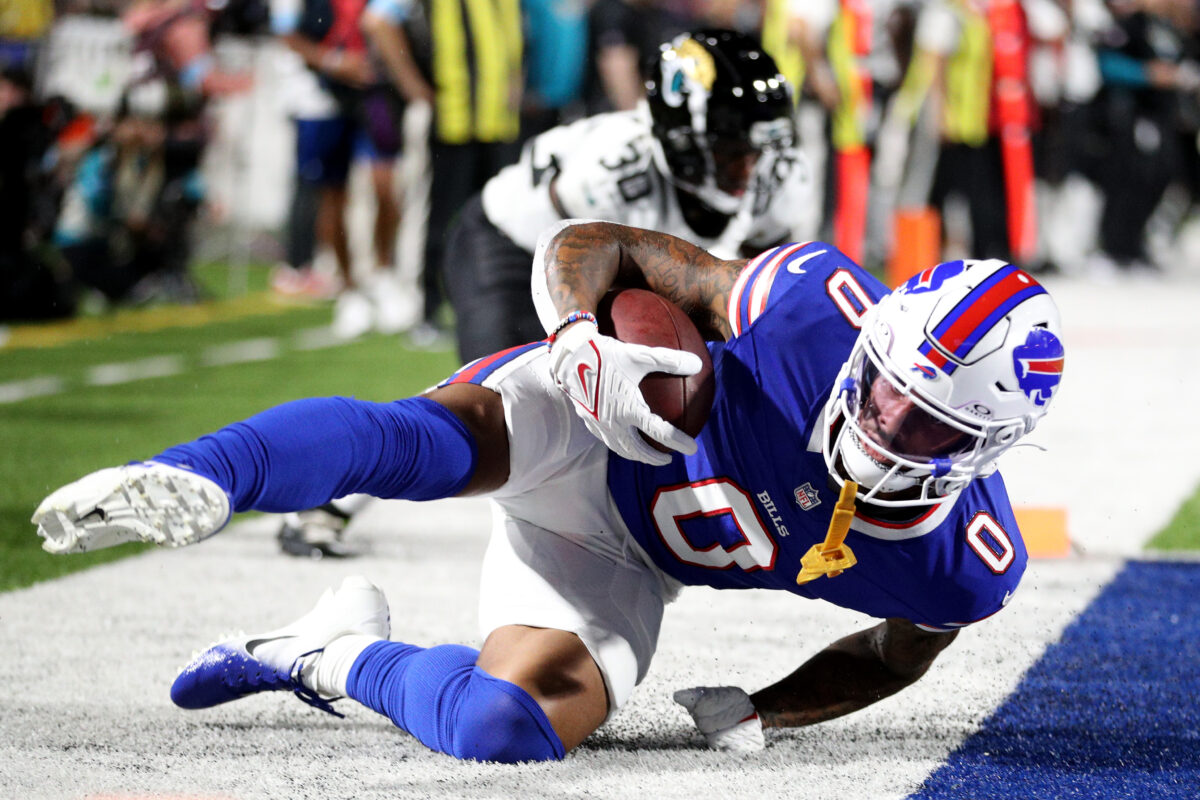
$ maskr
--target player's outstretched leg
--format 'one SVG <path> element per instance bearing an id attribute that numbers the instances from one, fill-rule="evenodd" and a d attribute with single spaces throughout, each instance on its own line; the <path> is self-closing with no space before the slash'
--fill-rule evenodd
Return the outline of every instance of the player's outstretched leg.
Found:
<path id="1" fill-rule="evenodd" d="M 57 554 L 74 553 L 142 540 L 164 546 L 176 547 L 194 543 L 211 535 L 225 525 L 231 514 L 230 498 L 215 482 L 201 475 L 165 464 L 143 463 L 100 470 L 55 491 L 42 502 L 32 517 L 46 551 Z"/>
<path id="2" fill-rule="evenodd" d="M 475 386 L 440 389 L 434 395 L 445 402 L 419 396 L 389 403 L 371 403 L 349 398 L 312 398 L 283 404 L 196 440 L 167 449 L 145 463 L 100 470 L 51 494 L 32 517 L 49 553 L 73 553 L 139 540 L 172 547 L 194 543 L 220 530 L 233 512 L 251 510 L 286 512 L 312 508 L 356 492 L 383 498 L 426 500 L 494 489 L 507 478 L 508 454 L 502 402 L 495 392 Z"/>
<path id="3" fill-rule="evenodd" d="M 344 676 L 362 648 L 388 637 L 391 628 L 387 600 L 380 590 L 363 577 L 352 576 L 345 579 L 338 589 L 327 589 L 310 612 L 290 624 L 272 631 L 240 636 L 217 643 L 196 656 L 179 674 L 171 689 L 172 700 L 181 707 L 189 709 L 207 708 L 259 692 L 281 690 L 293 692 L 302 700 L 331 713 L 330 701 L 346 694 Z M 338 665 L 343 658 L 350 663 Z M 335 640 L 338 644 L 326 651 Z"/>

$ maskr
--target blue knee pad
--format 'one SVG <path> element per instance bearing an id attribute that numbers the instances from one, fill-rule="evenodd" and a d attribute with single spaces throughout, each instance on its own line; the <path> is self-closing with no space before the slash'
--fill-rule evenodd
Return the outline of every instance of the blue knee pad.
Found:
<path id="1" fill-rule="evenodd" d="M 213 480 L 229 494 L 235 511 L 255 510 L 281 512 L 311 508 L 347 494 L 362 493 L 389 499 L 430 500 L 456 495 L 466 485 L 474 471 L 477 454 L 475 439 L 465 425 L 448 409 L 424 396 L 387 403 L 373 403 L 345 397 L 303 399 L 280 405 L 194 441 L 171 448 L 154 457 L 154 461 L 188 469 Z"/>
<path id="2" fill-rule="evenodd" d="M 479 651 L 460 645 L 444 645 L 427 649 L 399 642 L 381 641 L 367 647 L 352 666 L 347 683 L 347 695 L 387 717 L 431 749 L 459 758 L 509 763 L 563 759 L 566 751 L 541 707 L 526 691 L 512 683 L 493 677 L 474 665 Z"/>

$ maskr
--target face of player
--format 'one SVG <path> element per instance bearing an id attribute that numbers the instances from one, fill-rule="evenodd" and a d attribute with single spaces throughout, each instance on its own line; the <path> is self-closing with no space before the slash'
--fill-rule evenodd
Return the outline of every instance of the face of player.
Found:
<path id="1" fill-rule="evenodd" d="M 858 423 L 867 439 L 861 441 L 866 454 L 880 463 L 890 465 L 892 461 L 878 447 L 907 458 L 920 459 L 949 456 L 961 452 L 971 444 L 971 436 L 935 418 L 916 404 L 911 397 L 898 389 L 894 384 L 878 371 L 869 369 L 870 388 L 858 414 Z"/>
<path id="2" fill-rule="evenodd" d="M 742 141 L 721 138 L 713 141 L 711 147 L 715 168 L 717 189 L 733 197 L 741 197 L 747 190 L 755 167 L 761 155 L 761 151 Z"/>

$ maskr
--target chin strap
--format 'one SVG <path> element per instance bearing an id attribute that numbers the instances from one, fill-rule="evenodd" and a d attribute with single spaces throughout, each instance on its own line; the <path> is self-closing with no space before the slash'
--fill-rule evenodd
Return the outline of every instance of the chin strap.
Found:
<path id="1" fill-rule="evenodd" d="M 801 559 L 801 570 L 796 579 L 797 584 L 804 584 L 822 576 L 835 577 L 856 564 L 857 560 L 850 548 L 844 544 L 855 512 L 855 502 L 858 486 L 854 481 L 846 480 L 842 486 L 824 542 L 813 546 Z"/>

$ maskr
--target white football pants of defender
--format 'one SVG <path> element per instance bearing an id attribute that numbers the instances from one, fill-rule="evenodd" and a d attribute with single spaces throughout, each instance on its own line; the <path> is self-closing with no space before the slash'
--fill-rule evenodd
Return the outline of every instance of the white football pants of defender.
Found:
<path id="1" fill-rule="evenodd" d="M 504 486 L 489 495 L 493 501 L 493 529 L 483 564 L 480 597 L 480 624 L 483 637 L 507 624 L 564 630 L 578 635 L 598 665 L 607 688 L 610 716 L 624 703 L 647 672 L 657 644 L 665 604 L 674 599 L 682 585 L 656 567 L 628 532 L 607 487 L 608 448 L 591 434 L 549 374 L 549 348 L 538 348 L 501 367 L 481 384 L 502 396 L 510 450 L 510 477 Z"/>

